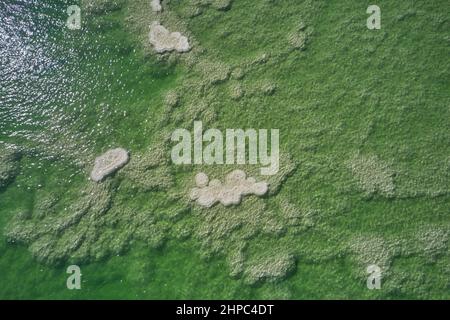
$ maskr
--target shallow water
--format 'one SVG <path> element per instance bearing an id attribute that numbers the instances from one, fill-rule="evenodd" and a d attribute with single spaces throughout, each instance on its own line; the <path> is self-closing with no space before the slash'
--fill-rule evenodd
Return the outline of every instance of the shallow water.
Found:
<path id="1" fill-rule="evenodd" d="M 418 85 L 408 92 L 411 101 L 418 101 L 417 96 L 429 99 L 411 107 L 414 112 L 403 113 L 406 100 L 396 99 L 399 81 L 385 78 L 385 89 L 372 84 L 373 100 L 366 92 L 366 85 L 377 68 L 386 67 L 386 74 L 402 78 L 411 71 L 406 65 L 396 74 L 398 61 L 389 59 L 396 38 L 370 37 L 364 28 L 359 32 L 341 31 L 329 26 L 366 12 L 349 1 L 340 8 L 337 1 L 329 10 L 319 12 L 314 26 L 318 31 L 307 50 L 267 68 L 246 76 L 243 82 L 250 90 L 261 81 L 277 79 L 281 83 L 275 95 L 258 97 L 244 105 L 235 101 L 221 104 L 221 123 L 226 127 L 244 127 L 249 123 L 264 127 L 285 127 L 283 141 L 293 154 L 305 164 L 286 184 L 285 188 L 292 201 L 313 206 L 336 207 L 339 212 L 322 216 L 330 228 L 295 237 L 290 244 L 299 248 L 323 248 L 325 257 L 320 263 L 305 255 L 300 255 L 296 273 L 283 283 L 267 283 L 252 287 L 228 276 L 228 266 L 221 256 L 204 260 L 195 240 L 171 241 L 161 249 L 151 249 L 134 242 L 126 253 L 82 266 L 84 289 L 78 292 L 67 291 L 65 266 L 52 267 L 38 263 L 24 246 L 7 244 L 2 234 L 0 244 L 0 298 L 255 298 L 280 297 L 313 298 L 384 297 L 366 289 L 353 260 L 332 258 L 330 242 L 349 234 L 349 226 L 361 234 L 402 235 L 405 220 L 412 221 L 411 226 L 443 222 L 448 209 L 448 196 L 435 199 L 362 199 L 357 192 L 347 197 L 347 171 L 339 172 L 338 164 L 355 151 L 355 136 L 368 134 L 364 148 L 390 159 L 394 157 L 391 143 L 406 138 L 391 128 L 406 130 L 411 150 L 424 150 L 440 160 L 445 150 L 438 145 L 436 153 L 425 143 L 421 146 L 408 130 L 439 126 L 446 99 L 431 100 L 428 88 L 445 93 L 436 81 Z M 8 188 L 0 191 L 0 227 L 2 231 L 14 215 L 29 210 L 47 194 L 65 194 L 58 207 L 62 210 L 76 201 L 86 181 L 95 156 L 112 147 L 125 147 L 133 153 L 142 151 L 153 142 L 158 132 L 156 124 L 162 113 L 164 94 L 185 79 L 185 70 L 143 55 L 140 45 L 124 26 L 124 11 L 118 11 L 84 19 L 81 31 L 70 31 L 65 25 L 67 7 L 72 1 L 35 1 L 0 2 L 0 143 L 14 144 L 24 151 L 19 174 Z M 263 31 L 280 21 L 285 27 L 294 28 L 299 19 L 293 7 L 301 2 L 286 1 L 275 16 L 271 16 L 271 5 L 261 5 L 249 18 L 246 13 L 254 4 L 250 1 L 235 2 L 242 10 L 221 18 L 228 13 L 212 11 L 199 17 L 192 29 L 205 47 L 211 50 L 218 48 L 224 60 L 254 59 L 278 44 L 277 32 L 267 38 L 268 32 L 260 32 L 257 41 L 247 41 L 239 23 L 253 32 L 253 22 Z M 424 264 L 419 258 L 411 263 L 406 257 L 395 261 L 401 271 L 411 272 L 418 264 L 421 274 L 431 275 L 430 286 L 443 283 L 438 272 L 440 266 Z M 134 208 L 146 208 L 159 201 L 145 193 L 131 196 L 122 194 L 118 197 Z M 370 59 L 355 43 L 379 45 L 378 52 L 371 49 Z M 436 105 L 442 114 L 429 112 L 421 104 Z M 228 89 L 225 84 L 218 99 L 225 102 Z M 309 148 L 301 148 L 306 136 L 312 144 Z M 404 51 L 416 53 L 415 46 L 405 45 Z M 449 295 L 440 286 L 436 291 L 437 296 Z M 222 34 L 222 29 L 230 31 L 231 41 Z M 440 58 L 445 50 L 435 44 Z M 183 5 L 182 1 L 175 1 L 174 10 Z M 434 28 L 430 38 L 437 42 Z M 382 101 L 370 106 L 371 100 Z M 337 50 L 329 50 L 331 42 Z M 401 112 L 401 121 L 394 116 Z"/>
<path id="2" fill-rule="evenodd" d="M 62 190 L 76 190 L 87 179 L 86 170 L 91 166 L 95 155 L 113 146 L 123 146 L 132 151 L 141 149 L 150 143 L 154 127 L 151 120 L 157 111 L 157 93 L 175 80 L 174 71 L 149 59 L 144 62 L 138 55 L 127 34 L 115 20 L 87 22 L 83 30 L 68 30 L 65 24 L 68 1 L 15 1 L 11 3 L 0 3 L 0 107 L 0 143 L 13 144 L 27 154 L 22 160 L 19 175 L 12 185 L 2 193 L 0 199 L 1 211 L 0 226 L 2 230 L 13 215 L 22 210 L 30 210 L 42 194 L 58 193 Z M 65 287 L 65 269 L 39 265 L 23 247 L 7 245 L 3 240 L 1 246 L 2 289 L 0 295 L 5 298 L 77 297 L 76 293 L 67 293 Z M 112 265 L 105 274 L 121 273 L 120 267 Z M 101 279 L 101 269 L 89 267 Z M 76 199 L 69 196 L 65 204 L 69 205 Z M 135 295 L 126 290 L 121 296 Z M 101 296 L 98 286 L 96 295 Z M 38 288 L 31 289 L 38 282 Z M 105 297 L 112 296 L 106 291 Z M 18 280 L 23 285 L 17 286 Z"/>

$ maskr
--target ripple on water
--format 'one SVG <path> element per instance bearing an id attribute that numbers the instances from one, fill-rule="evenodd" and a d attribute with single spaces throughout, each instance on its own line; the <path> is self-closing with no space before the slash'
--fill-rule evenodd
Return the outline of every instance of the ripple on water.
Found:
<path id="1" fill-rule="evenodd" d="M 87 32 L 71 33 L 65 27 L 65 7 L 60 3 L 56 4 L 51 1 L 32 1 L 28 0 L 12 3 L 0 3 L 0 110 L 0 140 L 23 141 L 28 147 L 44 150 L 44 153 L 64 155 L 76 149 L 82 152 L 87 148 L 79 148 L 89 143 L 89 137 L 81 132 L 76 133 L 70 132 L 69 128 L 84 119 L 79 116 L 88 105 L 86 101 L 99 82 L 95 75 L 99 73 L 94 70 L 91 74 L 86 74 L 80 67 L 83 59 L 76 48 L 77 43 L 81 46 L 86 40 Z M 67 112 L 74 109 L 78 112 Z"/>
<path id="2" fill-rule="evenodd" d="M 66 7 L 61 1 L 23 0 L 12 3 L 0 3 L 0 82 L 0 141 L 19 144 L 42 157 L 50 158 L 61 157 L 66 158 L 75 164 L 86 163 L 90 165 L 99 152 L 123 141 L 127 141 L 127 147 L 133 144 L 133 137 L 137 136 L 143 115 L 138 113 L 149 109 L 148 99 L 158 90 L 164 87 L 164 80 L 159 85 L 157 80 L 168 77 L 167 69 L 155 63 L 146 68 L 142 67 L 142 60 L 134 59 L 135 49 L 129 35 L 119 23 L 113 25 L 118 29 L 111 29 L 110 16 L 104 22 L 100 16 L 90 23 L 87 17 L 82 30 L 71 31 L 64 25 L 67 18 Z M 139 112 L 130 108 L 138 106 Z M 130 112 L 134 117 L 130 122 Z"/>

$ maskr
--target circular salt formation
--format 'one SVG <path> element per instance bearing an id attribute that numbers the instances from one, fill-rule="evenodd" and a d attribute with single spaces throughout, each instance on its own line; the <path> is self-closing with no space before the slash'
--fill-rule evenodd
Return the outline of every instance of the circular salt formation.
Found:
<path id="1" fill-rule="evenodd" d="M 252 188 L 253 193 L 258 196 L 262 196 L 266 194 L 268 190 L 268 184 L 264 182 L 258 182 L 260 183 L 255 183 Z"/>
<path id="2" fill-rule="evenodd" d="M 197 174 L 195 178 L 196 185 L 201 188 L 207 186 L 209 182 L 209 178 L 208 177 L 205 173 L 201 172 Z"/>
<path id="3" fill-rule="evenodd" d="M 158 12 L 162 11 L 161 0 L 152 0 L 151 3 L 151 5 L 153 12 Z"/>
<path id="4" fill-rule="evenodd" d="M 129 154 L 125 149 L 121 148 L 116 148 L 108 151 L 95 159 L 94 167 L 90 175 L 90 177 L 93 181 L 98 182 L 102 181 L 106 177 L 114 173 L 128 163 L 129 159 Z"/>
<path id="5" fill-rule="evenodd" d="M 225 177 L 225 179 L 226 183 L 231 184 L 239 184 L 246 179 L 246 174 L 244 171 L 240 170 L 234 170 Z"/>
<path id="6" fill-rule="evenodd" d="M 209 186 L 214 187 L 221 187 L 222 185 L 221 181 L 217 179 L 213 179 L 209 184 Z"/>

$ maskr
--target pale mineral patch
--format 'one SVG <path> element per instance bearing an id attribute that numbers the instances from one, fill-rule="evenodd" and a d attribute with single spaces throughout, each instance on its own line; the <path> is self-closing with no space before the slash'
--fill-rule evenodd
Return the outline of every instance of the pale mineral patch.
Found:
<path id="1" fill-rule="evenodd" d="M 175 50 L 180 53 L 187 52 L 191 49 L 188 40 L 188 38 L 182 35 L 178 32 L 171 32 L 164 27 L 159 22 L 155 21 L 150 26 L 149 41 L 154 47 L 157 53 L 161 53 L 168 52 Z"/>
<path id="2" fill-rule="evenodd" d="M 356 261 L 362 266 L 367 266 L 373 264 L 378 266 L 384 270 L 387 270 L 390 266 L 395 256 L 399 255 L 402 245 L 400 240 L 388 240 L 380 236 L 374 235 L 366 235 L 362 236 L 357 236 L 350 240 L 348 248 L 355 256 Z"/>
<path id="3" fill-rule="evenodd" d="M 196 183 L 197 187 L 202 188 L 208 186 L 209 180 L 208 176 L 204 173 L 200 172 L 202 173 L 197 174 L 195 178 Z"/>
<path id="4" fill-rule="evenodd" d="M 161 0 L 152 0 L 151 3 L 152 11 L 154 12 L 158 12 L 162 11 Z"/>
<path id="5" fill-rule="evenodd" d="M 289 34 L 288 35 L 288 40 L 291 46 L 295 49 L 304 50 L 306 47 L 307 37 L 306 33 L 302 32 L 293 32 Z"/>
<path id="6" fill-rule="evenodd" d="M 359 186 L 369 195 L 377 193 L 387 197 L 391 197 L 395 195 L 394 173 L 387 164 L 382 161 L 376 156 L 355 155 L 352 159 L 347 162 L 348 167 L 358 181 Z"/>
<path id="7" fill-rule="evenodd" d="M 435 261 L 436 257 L 445 252 L 448 247 L 448 243 L 449 237 L 450 232 L 449 231 L 439 227 L 428 227 L 416 233 L 417 240 L 417 244 L 422 254 L 426 256 L 428 261 Z"/>
<path id="8" fill-rule="evenodd" d="M 235 85 L 230 88 L 230 95 L 233 100 L 240 100 L 244 95 L 244 91 L 241 85 L 239 84 L 237 85 Z"/>
<path id="9" fill-rule="evenodd" d="M 262 196 L 268 192 L 268 183 L 264 181 L 262 182 L 256 182 L 255 178 L 251 177 L 247 178 L 245 172 L 241 170 L 234 170 L 225 177 L 225 182 L 223 183 L 217 179 L 209 180 L 208 176 L 202 172 L 196 175 L 195 179 L 197 187 L 193 188 L 191 191 L 191 200 L 196 200 L 199 205 L 209 208 L 219 202 L 225 206 L 236 205 L 240 204 L 244 195 L 251 195 Z"/>
<path id="10" fill-rule="evenodd" d="M 117 171 L 129 162 L 129 154 L 125 149 L 121 148 L 117 148 L 108 151 L 95 159 L 95 164 L 90 176 L 93 181 L 98 182 L 102 180 L 107 176 Z"/>
<path id="11" fill-rule="evenodd" d="M 285 277 L 295 269 L 295 258 L 292 254 L 284 253 L 278 253 L 272 256 L 262 257 L 252 264 L 245 270 L 246 280 L 249 284 L 254 284 L 266 278 L 269 281 L 274 281 L 282 279 Z"/>
<path id="12" fill-rule="evenodd" d="M 225 11 L 230 9 L 231 7 L 232 1 L 230 0 L 213 0 L 212 2 L 212 6 L 216 9 L 220 11 Z"/>
<path id="13" fill-rule="evenodd" d="M 231 72 L 230 68 L 227 64 L 220 62 L 210 61 L 206 61 L 200 63 L 196 65 L 196 70 L 200 72 L 205 82 L 210 85 L 216 85 L 224 82 L 228 80 L 230 76 Z"/>

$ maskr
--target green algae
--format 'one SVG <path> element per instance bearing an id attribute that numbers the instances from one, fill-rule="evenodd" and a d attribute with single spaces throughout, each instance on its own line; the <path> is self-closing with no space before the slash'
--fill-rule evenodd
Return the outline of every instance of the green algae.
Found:
<path id="1" fill-rule="evenodd" d="M 348 2 L 340 4 L 306 1 L 263 1 L 259 4 L 246 1 L 167 1 L 162 15 L 156 16 L 172 30 L 180 30 L 194 41 L 193 51 L 182 55 L 172 53 L 156 57 L 146 40 L 148 25 L 155 16 L 143 1 L 119 4 L 100 0 L 100 6 L 93 5 L 88 26 L 97 28 L 103 43 L 111 47 L 93 63 L 105 63 L 109 56 L 124 56 L 112 68 L 125 82 L 94 93 L 97 109 L 87 108 L 86 123 L 77 124 L 65 135 L 79 131 L 93 132 L 92 146 L 80 158 L 74 150 L 87 143 L 54 137 L 58 149 L 38 146 L 45 155 L 75 154 L 73 168 L 75 182 L 65 183 L 68 192 L 47 186 L 35 193 L 36 202 L 21 210 L 12 201 L 1 210 L 10 212 L 5 235 L 11 241 L 25 243 L 37 260 L 51 265 L 75 262 L 82 264 L 91 292 L 75 294 L 63 293 L 54 282 L 35 297 L 50 297 L 58 291 L 65 297 L 151 297 L 155 298 L 218 297 L 232 298 L 249 297 L 283 298 L 328 297 L 445 297 L 448 280 L 448 178 L 448 146 L 447 102 L 443 73 L 430 73 L 418 64 L 405 64 L 403 56 L 420 61 L 432 70 L 449 68 L 443 60 L 449 49 L 439 42 L 445 32 L 436 6 L 422 4 L 415 14 L 401 19 L 388 17 L 385 26 L 377 35 L 364 29 L 365 7 Z M 239 207 L 228 209 L 217 206 L 209 210 L 198 208 L 187 199 L 195 174 L 203 171 L 220 178 L 235 167 L 175 167 L 169 162 L 170 134 L 174 128 L 191 128 L 194 120 L 201 120 L 209 127 L 230 128 L 251 127 L 278 128 L 282 130 L 282 150 L 288 160 L 282 165 L 280 174 L 271 178 L 271 195 L 265 199 L 245 199 Z M 83 180 L 94 156 L 117 144 L 131 149 L 131 162 L 102 186 Z M 386 291 L 372 294 L 365 287 L 365 268 L 368 263 L 377 263 L 386 269 Z M 421 40 L 426 33 L 428 46 L 435 48 L 436 61 L 430 61 L 426 53 L 416 49 L 415 40 Z M 3 202 L 16 197 L 28 198 L 28 193 L 19 194 L 13 185 L 0 196 Z M 125 279 L 126 289 L 137 288 L 125 294 L 117 283 L 127 273 L 119 269 L 127 264 L 131 279 Z M 400 71 L 412 77 L 423 73 L 423 81 L 398 81 Z M 394 8 L 391 4 L 381 5 L 399 16 L 408 6 L 403 3 Z M 207 282 L 191 274 L 196 267 L 208 272 Z M 98 123 L 97 115 L 104 115 L 99 126 L 110 129 L 99 133 L 92 130 Z M 47 277 L 65 272 L 63 268 L 46 271 Z M 403 22 L 419 36 L 407 36 Z M 427 9 L 434 14 L 430 24 L 426 25 Z M 20 248 L 14 248 L 22 253 L 21 260 L 33 265 Z M 180 253 L 181 248 L 196 253 L 197 257 Z M 18 296 L 13 290 L 3 293 L 6 297 Z M 35 176 L 37 172 L 29 168 L 24 171 Z M 116 41 L 121 41 L 121 49 L 114 49 Z M 104 76 L 105 83 L 115 78 Z M 380 155 L 356 157 L 355 154 Z"/>
<path id="2" fill-rule="evenodd" d="M 0 153 L 1 151 L 0 160 L 0 189 L 5 188 L 15 177 L 18 174 L 19 166 L 20 153 L 11 147 L 7 148 L 6 146 L 1 146 Z"/>

